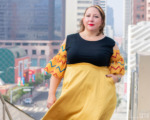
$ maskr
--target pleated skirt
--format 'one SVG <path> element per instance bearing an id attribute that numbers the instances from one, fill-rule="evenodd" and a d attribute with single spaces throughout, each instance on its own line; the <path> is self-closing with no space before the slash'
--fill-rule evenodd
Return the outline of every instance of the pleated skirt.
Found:
<path id="1" fill-rule="evenodd" d="M 62 92 L 60 97 L 51 107 L 42 119 L 43 120 L 110 120 L 116 106 L 116 90 L 114 82 L 112 78 L 110 77 L 106 77 L 107 74 L 110 74 L 108 67 L 99 67 L 89 63 L 78 63 L 76 64 L 68 64 L 65 73 L 63 83 Z"/>

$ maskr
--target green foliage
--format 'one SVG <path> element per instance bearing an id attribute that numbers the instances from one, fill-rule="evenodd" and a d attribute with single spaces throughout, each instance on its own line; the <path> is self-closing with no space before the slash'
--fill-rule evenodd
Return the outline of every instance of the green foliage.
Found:
<path id="1" fill-rule="evenodd" d="M 50 74 L 46 75 L 47 76 L 44 76 L 41 74 L 36 74 L 35 77 L 35 82 L 24 83 L 26 84 L 24 86 L 26 87 L 31 86 L 35 86 L 42 83 L 44 79 L 44 77 L 46 77 L 46 79 L 50 78 Z M 12 98 L 13 103 L 18 101 L 20 98 L 21 97 L 25 94 L 29 92 L 25 91 L 27 92 L 24 92 L 23 89 L 19 89 L 19 90 L 13 92 L 13 100 Z M 8 91 L 8 97 L 7 95 L 3 95 L 4 99 L 8 100 L 9 102 L 10 100 L 10 96 L 11 90 Z M 17 87 L 13 88 L 13 90 L 20 88 L 19 86 L 15 86 Z"/>
<path id="2" fill-rule="evenodd" d="M 7 95 L 2 95 L 5 100 L 10 101 L 10 97 Z"/>
<path id="3" fill-rule="evenodd" d="M 13 100 L 11 101 L 16 102 L 17 102 L 18 99 L 20 99 L 20 97 L 29 92 L 24 92 L 23 89 L 19 89 L 21 90 L 14 91 L 13 94 Z"/>
<path id="4" fill-rule="evenodd" d="M 51 75 L 52 74 L 47 73 L 47 75 L 45 75 L 45 80 L 50 79 Z"/>
<path id="5" fill-rule="evenodd" d="M 44 78 L 45 77 L 41 74 L 35 74 L 35 85 L 41 84 L 43 82 Z"/>
<path id="6" fill-rule="evenodd" d="M 44 79 L 44 76 L 42 74 L 36 73 L 35 76 L 35 82 L 32 82 L 26 83 L 26 86 L 35 86 L 42 83 Z"/>

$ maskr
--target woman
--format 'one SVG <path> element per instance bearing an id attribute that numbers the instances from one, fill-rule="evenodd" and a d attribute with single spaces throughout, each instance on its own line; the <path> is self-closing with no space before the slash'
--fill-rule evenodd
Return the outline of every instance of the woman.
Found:
<path id="1" fill-rule="evenodd" d="M 119 55 L 119 50 L 114 40 L 106 36 L 104 36 L 103 32 L 105 24 L 105 16 L 104 12 L 100 6 L 96 5 L 90 7 L 86 9 L 84 16 L 81 22 L 81 29 L 79 33 L 68 35 L 66 40 L 63 43 L 59 52 L 47 65 L 45 69 L 48 72 L 52 74 L 50 85 L 48 100 L 47 107 L 50 108 L 42 120 L 110 120 L 111 117 L 116 105 L 116 98 L 115 83 L 120 81 L 121 77 L 124 73 L 124 63 L 123 58 Z M 62 91 L 60 98 L 56 101 L 55 93 L 58 86 L 60 82 L 64 76 Z"/>

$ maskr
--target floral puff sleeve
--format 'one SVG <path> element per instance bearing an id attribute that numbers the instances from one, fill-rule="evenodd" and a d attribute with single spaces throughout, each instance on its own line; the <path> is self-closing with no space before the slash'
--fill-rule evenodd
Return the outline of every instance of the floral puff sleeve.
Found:
<path id="1" fill-rule="evenodd" d="M 63 78 L 64 76 L 64 75 L 66 68 L 67 54 L 67 52 L 65 48 L 66 46 L 66 44 L 63 44 L 61 47 L 61 48 L 57 54 L 57 55 L 52 58 L 46 66 L 45 69 L 45 71 L 49 73 L 58 78 Z"/>
<path id="2" fill-rule="evenodd" d="M 125 73 L 124 60 L 122 56 L 120 55 L 120 51 L 119 50 L 115 50 L 114 48 L 113 53 L 113 54 L 110 59 L 110 64 L 109 69 L 111 74 L 120 74 L 124 75 Z"/>

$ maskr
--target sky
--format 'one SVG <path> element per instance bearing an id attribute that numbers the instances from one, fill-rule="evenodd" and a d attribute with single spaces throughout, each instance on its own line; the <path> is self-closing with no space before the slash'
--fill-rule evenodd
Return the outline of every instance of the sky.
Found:
<path id="1" fill-rule="evenodd" d="M 123 34 L 123 0 L 107 0 L 107 2 L 108 6 L 112 7 L 114 11 L 114 22 L 115 36 L 122 36 Z"/>

